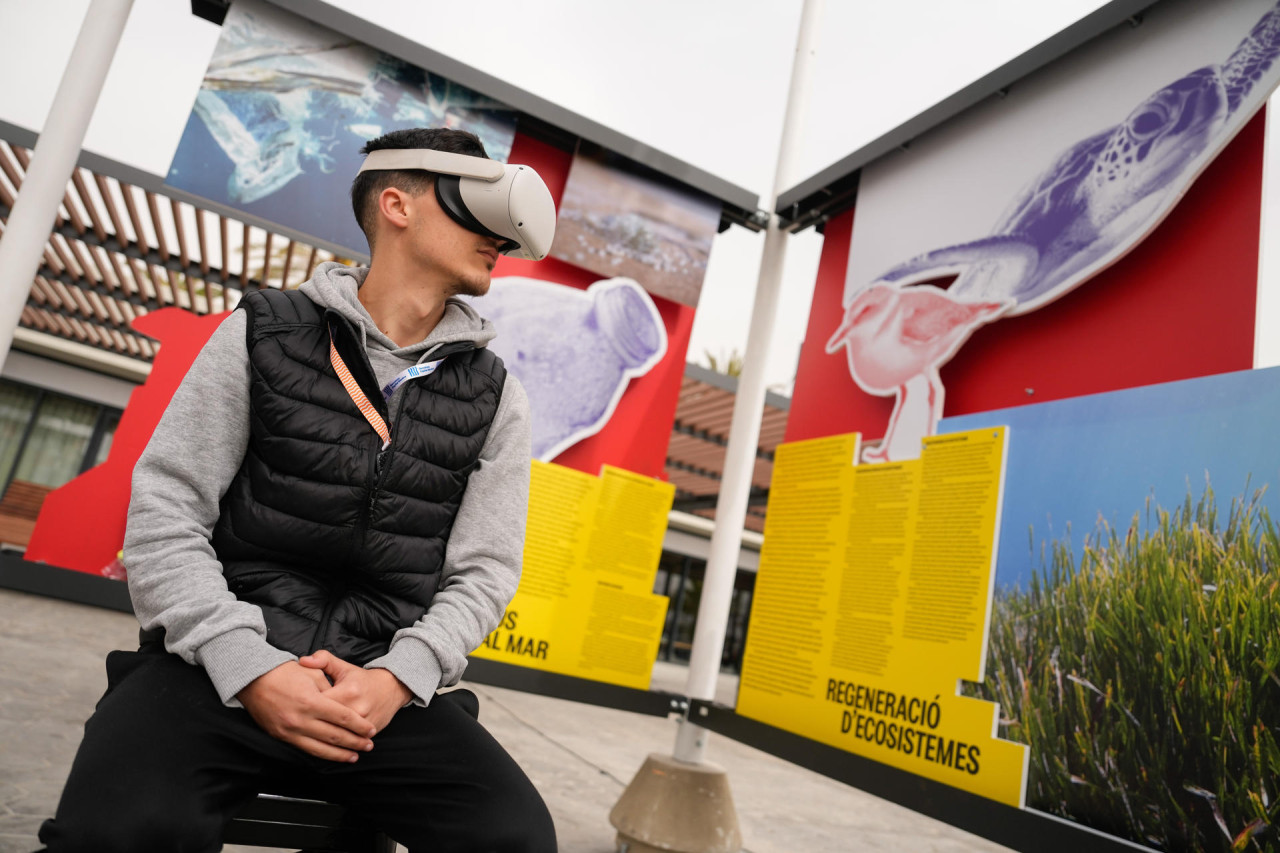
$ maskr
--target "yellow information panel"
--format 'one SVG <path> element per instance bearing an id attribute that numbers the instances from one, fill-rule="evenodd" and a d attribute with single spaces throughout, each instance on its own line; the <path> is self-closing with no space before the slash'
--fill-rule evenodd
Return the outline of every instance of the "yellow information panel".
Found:
<path id="1" fill-rule="evenodd" d="M 667 598 L 651 593 L 675 490 L 671 484 L 605 465 L 599 478 L 558 465 L 533 460 L 522 582 L 502 621 L 472 656 L 647 690 L 666 618 Z"/>
<path id="2" fill-rule="evenodd" d="M 883 763 L 1017 807 L 1023 807 L 1028 753 L 1026 746 L 995 738 L 998 708 L 994 703 L 958 695 L 959 680 L 982 681 L 992 597 L 1005 459 L 1005 429 L 1000 427 L 926 438 L 920 459 L 856 466 L 858 434 L 784 444 L 777 449 L 764 539 L 737 705 L 740 714 Z"/>

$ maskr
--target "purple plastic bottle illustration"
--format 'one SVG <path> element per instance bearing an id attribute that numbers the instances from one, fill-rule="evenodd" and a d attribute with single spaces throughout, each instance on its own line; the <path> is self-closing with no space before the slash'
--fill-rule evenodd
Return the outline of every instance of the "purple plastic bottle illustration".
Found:
<path id="1" fill-rule="evenodd" d="M 495 324 L 498 334 L 490 346 L 527 390 L 531 408 L 533 457 L 549 462 L 566 448 L 599 431 L 607 423 L 631 378 L 645 375 L 667 352 L 665 324 L 648 294 L 633 279 L 615 278 L 597 282 L 585 290 L 524 277 L 494 278 L 487 296 L 471 300 L 477 310 Z"/>
<path id="2" fill-rule="evenodd" d="M 1152 94 L 1117 125 L 1087 137 L 1064 151 L 1013 200 L 988 237 L 930 251 L 895 266 L 846 296 L 844 317 L 825 348 L 831 355 L 846 347 L 851 377 L 869 394 L 898 396 L 889 427 L 879 446 L 864 446 L 863 461 L 897 460 L 919 456 L 920 439 L 935 432 L 945 393 L 937 372 L 977 327 L 1001 318 L 1030 312 L 1065 294 L 1123 256 L 1155 229 L 1208 164 L 1261 105 L 1280 79 L 1280 2 L 1258 21 L 1222 64 L 1195 69 Z M 919 284 L 949 275 L 958 276 L 946 291 Z"/>

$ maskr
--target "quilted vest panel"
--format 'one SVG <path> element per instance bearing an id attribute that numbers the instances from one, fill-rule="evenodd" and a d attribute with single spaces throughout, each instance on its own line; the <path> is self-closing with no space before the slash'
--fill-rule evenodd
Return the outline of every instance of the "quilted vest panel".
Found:
<path id="1" fill-rule="evenodd" d="M 416 622 L 425 612 L 437 588 L 447 542 L 460 502 L 497 410 L 506 373 L 501 360 L 487 349 L 446 344 L 448 355 L 433 374 L 408 381 L 398 397 L 395 418 L 389 418 L 379 387 L 356 334 L 345 319 L 293 290 L 248 292 L 239 307 L 246 311 L 250 377 L 250 439 L 244 461 L 224 497 L 212 541 L 232 593 L 263 609 L 270 644 L 300 655 L 323 648 L 352 663 L 363 664 L 385 653 L 395 632 Z M 336 348 L 366 394 L 392 426 L 392 442 L 386 450 L 333 371 L 329 353 L 331 327 Z"/>

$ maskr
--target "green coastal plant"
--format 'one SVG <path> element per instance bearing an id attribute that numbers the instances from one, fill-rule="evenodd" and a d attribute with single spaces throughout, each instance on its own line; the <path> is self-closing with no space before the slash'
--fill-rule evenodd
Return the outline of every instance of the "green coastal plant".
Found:
<path id="1" fill-rule="evenodd" d="M 1110 833 L 1165 850 L 1280 851 L 1280 541 L 1276 525 L 1259 502 L 1262 492 L 1234 499 L 1222 525 L 1211 487 L 1196 502 L 1191 495 L 1173 513 L 1148 504 L 1145 528 L 1138 514 L 1123 535 L 1103 523 L 1085 542 L 1077 560 L 1067 539 L 1053 543 L 1028 587 L 999 593 L 993 611 L 986 681 L 968 691 L 1000 703 L 1002 736 L 1031 745 L 1027 806 L 1074 819 Z"/>

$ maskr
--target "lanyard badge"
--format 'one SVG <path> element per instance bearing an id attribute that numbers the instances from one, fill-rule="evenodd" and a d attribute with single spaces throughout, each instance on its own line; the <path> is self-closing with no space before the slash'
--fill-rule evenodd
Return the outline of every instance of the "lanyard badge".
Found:
<path id="1" fill-rule="evenodd" d="M 390 430 L 382 416 L 359 385 L 336 349 L 333 330 L 330 326 L 330 361 L 338 377 L 354 403 L 382 440 L 382 450 L 386 450 L 391 440 Z M 389 400 L 396 389 L 407 380 L 431 375 L 444 360 L 440 359 L 435 361 L 414 365 L 404 370 L 382 389 L 384 400 Z"/>
<path id="2" fill-rule="evenodd" d="M 407 380 L 431 375 L 443 361 L 442 359 L 411 366 L 403 371 L 381 389 L 385 401 L 389 401 L 397 388 Z"/>

